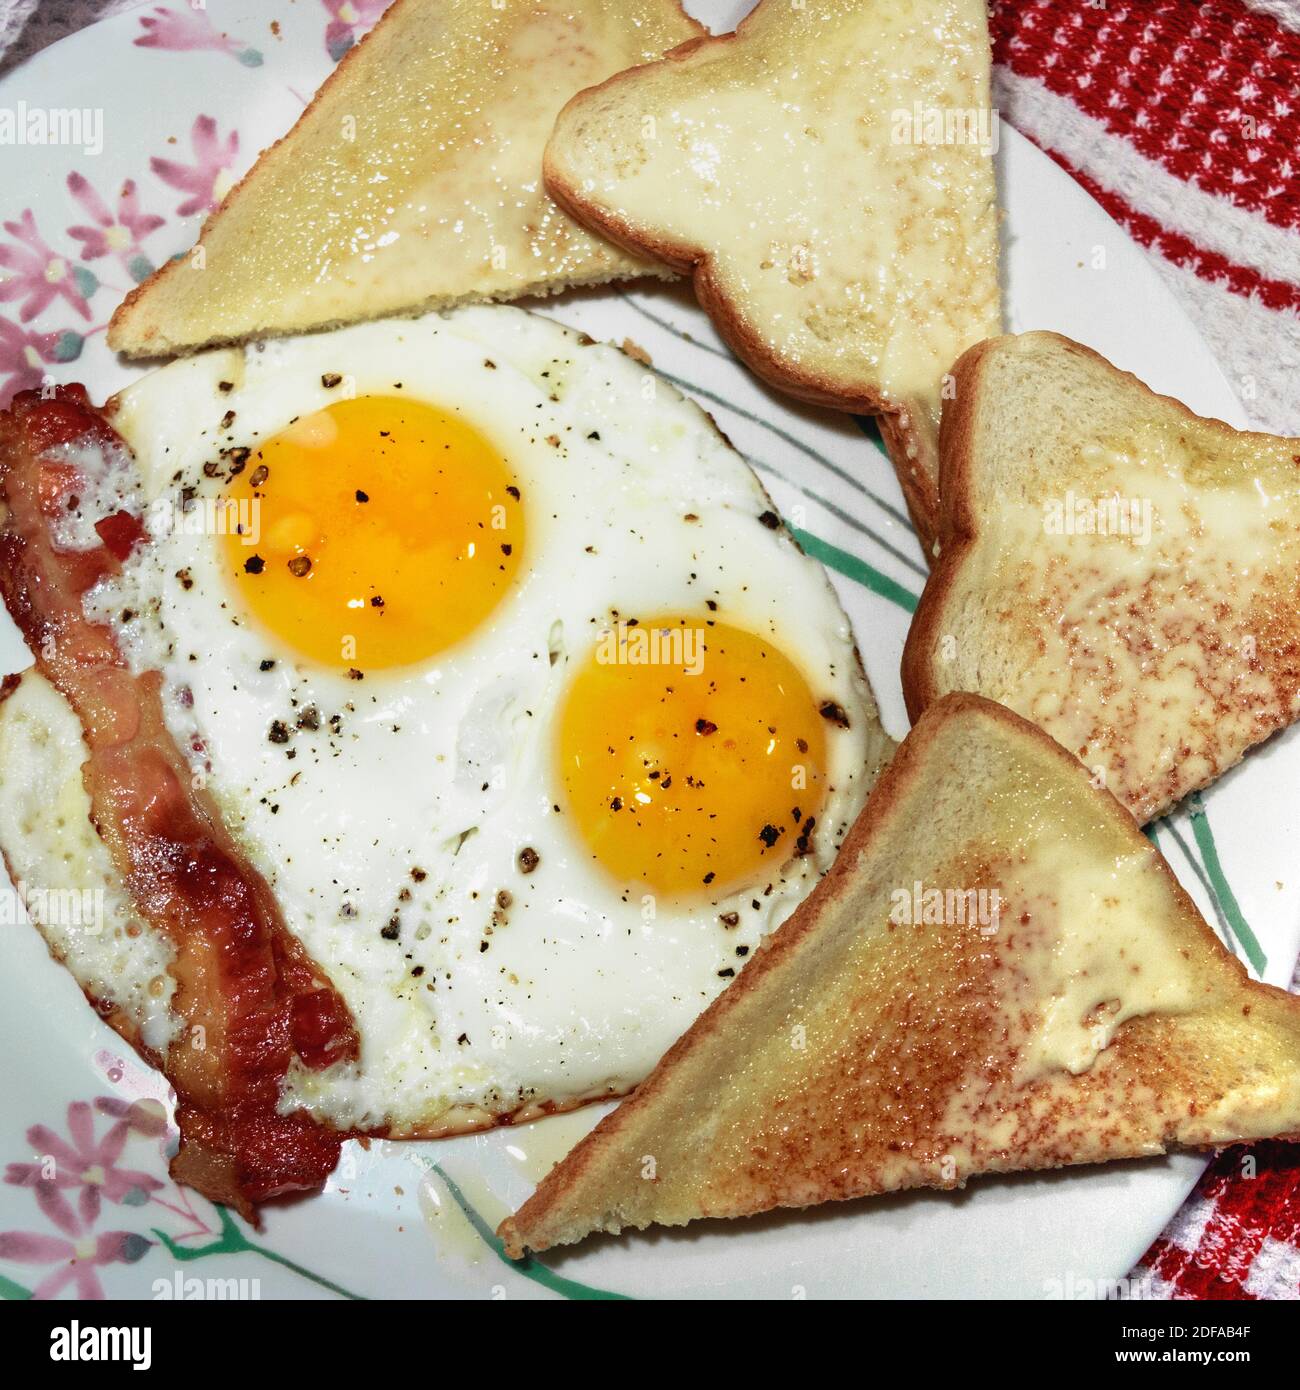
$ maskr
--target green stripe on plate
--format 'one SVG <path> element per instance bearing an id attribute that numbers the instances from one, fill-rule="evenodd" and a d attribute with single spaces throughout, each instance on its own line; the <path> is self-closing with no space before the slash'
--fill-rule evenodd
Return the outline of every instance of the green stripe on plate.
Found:
<path id="1" fill-rule="evenodd" d="M 805 551 L 824 565 L 892 602 L 908 614 L 915 613 L 919 598 L 906 588 L 865 561 L 808 532 L 791 527 L 791 532 Z"/>
<path id="2" fill-rule="evenodd" d="M 572 1300 L 585 1301 L 601 1300 L 630 1301 L 630 1296 L 599 1289 L 558 1275 L 530 1255 L 520 1260 L 511 1259 L 505 1252 L 503 1244 L 490 1226 L 468 1200 L 455 1182 L 438 1163 L 425 1160 L 426 1164 L 441 1180 L 477 1234 L 502 1262 L 514 1272 Z"/>
<path id="3" fill-rule="evenodd" d="M 1193 794 L 1188 805 L 1193 833 L 1204 863 L 1205 869 L 1231 930 L 1257 974 L 1262 974 L 1267 965 L 1267 957 L 1244 916 L 1223 871 L 1202 796 L 1199 792 Z"/>

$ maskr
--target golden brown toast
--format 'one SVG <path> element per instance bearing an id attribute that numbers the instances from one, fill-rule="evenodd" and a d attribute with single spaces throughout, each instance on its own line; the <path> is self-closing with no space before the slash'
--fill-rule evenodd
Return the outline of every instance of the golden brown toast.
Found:
<path id="1" fill-rule="evenodd" d="M 919 1187 L 954 1188 L 974 1175 L 1119 1159 L 1300 1131 L 1300 1000 L 1250 979 L 1205 923 L 1163 859 L 1122 806 L 1039 728 L 991 701 L 965 694 L 945 697 L 922 717 L 877 786 L 827 877 L 641 1085 L 556 1167 L 499 1233 L 512 1255 L 577 1241 L 592 1233 L 741 1215 Z"/>
<path id="2" fill-rule="evenodd" d="M 937 437 L 942 376 L 963 349 L 1000 329 L 996 199 L 991 151 L 998 130 L 989 112 L 989 45 L 984 0 L 763 0 L 733 35 L 691 40 L 659 62 L 614 77 L 568 102 L 546 147 L 545 176 L 552 197 L 585 224 L 629 249 L 693 276 L 697 296 L 733 349 L 760 377 L 797 397 L 834 408 L 883 415 L 882 430 L 928 554 L 937 512 Z"/>
<path id="3" fill-rule="evenodd" d="M 204 225 L 197 249 L 169 263 L 128 296 L 110 322 L 109 345 L 133 357 L 154 357 L 254 336 L 289 333 L 479 300 L 509 299 L 644 274 L 664 274 L 663 267 L 632 257 L 577 224 L 548 199 L 539 179 L 543 147 L 559 107 L 573 93 L 704 31 L 671 0 L 509 0 L 397 0 L 370 34 L 341 61 L 289 134 L 265 153 Z"/>
<path id="4" fill-rule="evenodd" d="M 1247 750 L 1300 716 L 1300 440 L 1237 431 L 1219 421 L 1202 419 L 1075 342 L 1046 332 L 992 339 L 970 350 L 954 368 L 955 398 L 945 406 L 942 435 L 940 558 L 928 581 L 904 650 L 903 685 L 912 718 L 950 689 L 978 691 L 1034 720 L 1078 756 L 1144 824 L 1236 764 Z"/>

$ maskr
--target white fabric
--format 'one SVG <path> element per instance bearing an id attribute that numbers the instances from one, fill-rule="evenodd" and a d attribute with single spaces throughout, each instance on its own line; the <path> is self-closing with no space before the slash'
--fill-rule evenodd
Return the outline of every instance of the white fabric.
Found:
<path id="1" fill-rule="evenodd" d="M 1003 117 L 1132 207 L 1201 248 L 1268 277 L 1295 284 L 1300 263 L 1300 238 L 1223 199 L 1178 179 L 1036 79 L 1021 77 L 1000 66 L 994 68 L 994 101 Z M 1174 290 L 1212 350 L 1250 417 L 1262 428 L 1277 433 L 1300 436 L 1300 313 L 1290 310 L 1274 310 L 1148 251 L 1150 260 Z M 1300 25 L 1300 0 L 1285 1 Z"/>
<path id="2" fill-rule="evenodd" d="M 1248 8 L 1270 15 L 1286 27 L 1300 31 L 1300 0 L 1242 0 Z"/>

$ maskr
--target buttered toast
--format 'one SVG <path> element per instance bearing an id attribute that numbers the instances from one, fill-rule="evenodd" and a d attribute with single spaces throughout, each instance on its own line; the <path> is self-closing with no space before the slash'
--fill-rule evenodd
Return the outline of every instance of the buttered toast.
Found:
<path id="1" fill-rule="evenodd" d="M 511 1255 L 575 1242 L 594 1232 L 735 1216 L 919 1187 L 952 1188 L 979 1174 L 1097 1162 L 1300 1131 L 1300 1000 L 1247 979 L 1123 807 L 1035 725 L 978 696 L 953 694 L 924 714 L 877 786 L 828 876 L 636 1090 L 558 1165 L 499 1233 Z"/>
<path id="2" fill-rule="evenodd" d="M 167 264 L 126 298 L 109 325 L 109 346 L 132 357 L 155 357 L 255 336 L 290 333 L 477 300 L 508 299 L 664 271 L 661 265 L 633 257 L 576 224 L 547 197 L 539 181 L 542 151 L 556 113 L 569 95 L 704 31 L 671 0 L 533 0 L 526 5 L 479 0 L 397 0 L 369 35 L 348 53 L 288 135 L 269 149 L 205 224 L 196 250 Z"/>
<path id="3" fill-rule="evenodd" d="M 954 368 L 955 397 L 945 408 L 942 436 L 940 556 L 927 584 L 905 647 L 902 682 L 913 719 L 948 690 L 975 690 L 1035 720 L 1080 759 L 1144 823 L 1239 762 L 1246 750 L 1296 719 L 1300 706 L 1300 441 L 1234 430 L 1155 393 L 1093 352 L 1056 334 L 1030 333 L 982 342 Z"/>
<path id="4" fill-rule="evenodd" d="M 552 197 L 586 225 L 638 254 L 693 275 L 697 297 L 738 355 L 762 378 L 805 401 L 878 415 L 922 541 L 932 539 L 937 511 L 936 448 L 942 377 L 962 350 L 1000 329 L 997 217 L 991 150 L 997 133 L 989 112 L 989 47 L 984 0 L 821 0 L 809 5 L 763 0 L 733 35 L 692 40 L 659 62 L 612 78 L 568 102 L 546 147 L 545 176 Z"/>

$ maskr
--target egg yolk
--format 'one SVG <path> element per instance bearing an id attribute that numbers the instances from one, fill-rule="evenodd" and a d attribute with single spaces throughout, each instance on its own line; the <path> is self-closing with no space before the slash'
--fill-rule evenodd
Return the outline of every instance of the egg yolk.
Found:
<path id="1" fill-rule="evenodd" d="M 826 792 L 826 719 L 801 672 L 780 650 L 759 636 L 725 624 L 674 617 L 615 627 L 604 633 L 571 684 L 560 712 L 558 763 L 567 808 L 594 857 L 616 880 L 676 899 L 719 897 L 751 883 L 756 893 L 777 868 L 807 849 Z"/>
<path id="2" fill-rule="evenodd" d="M 250 519 L 238 535 L 231 527 L 224 538 L 226 560 L 244 604 L 268 629 L 308 659 L 351 670 L 403 666 L 430 658 L 473 632 L 497 606 L 517 576 L 525 537 L 520 489 L 496 448 L 470 424 L 426 403 L 381 395 L 341 400 L 296 422 L 250 451 L 239 450 L 225 457 L 232 474 L 225 498 L 231 514 Z"/>

